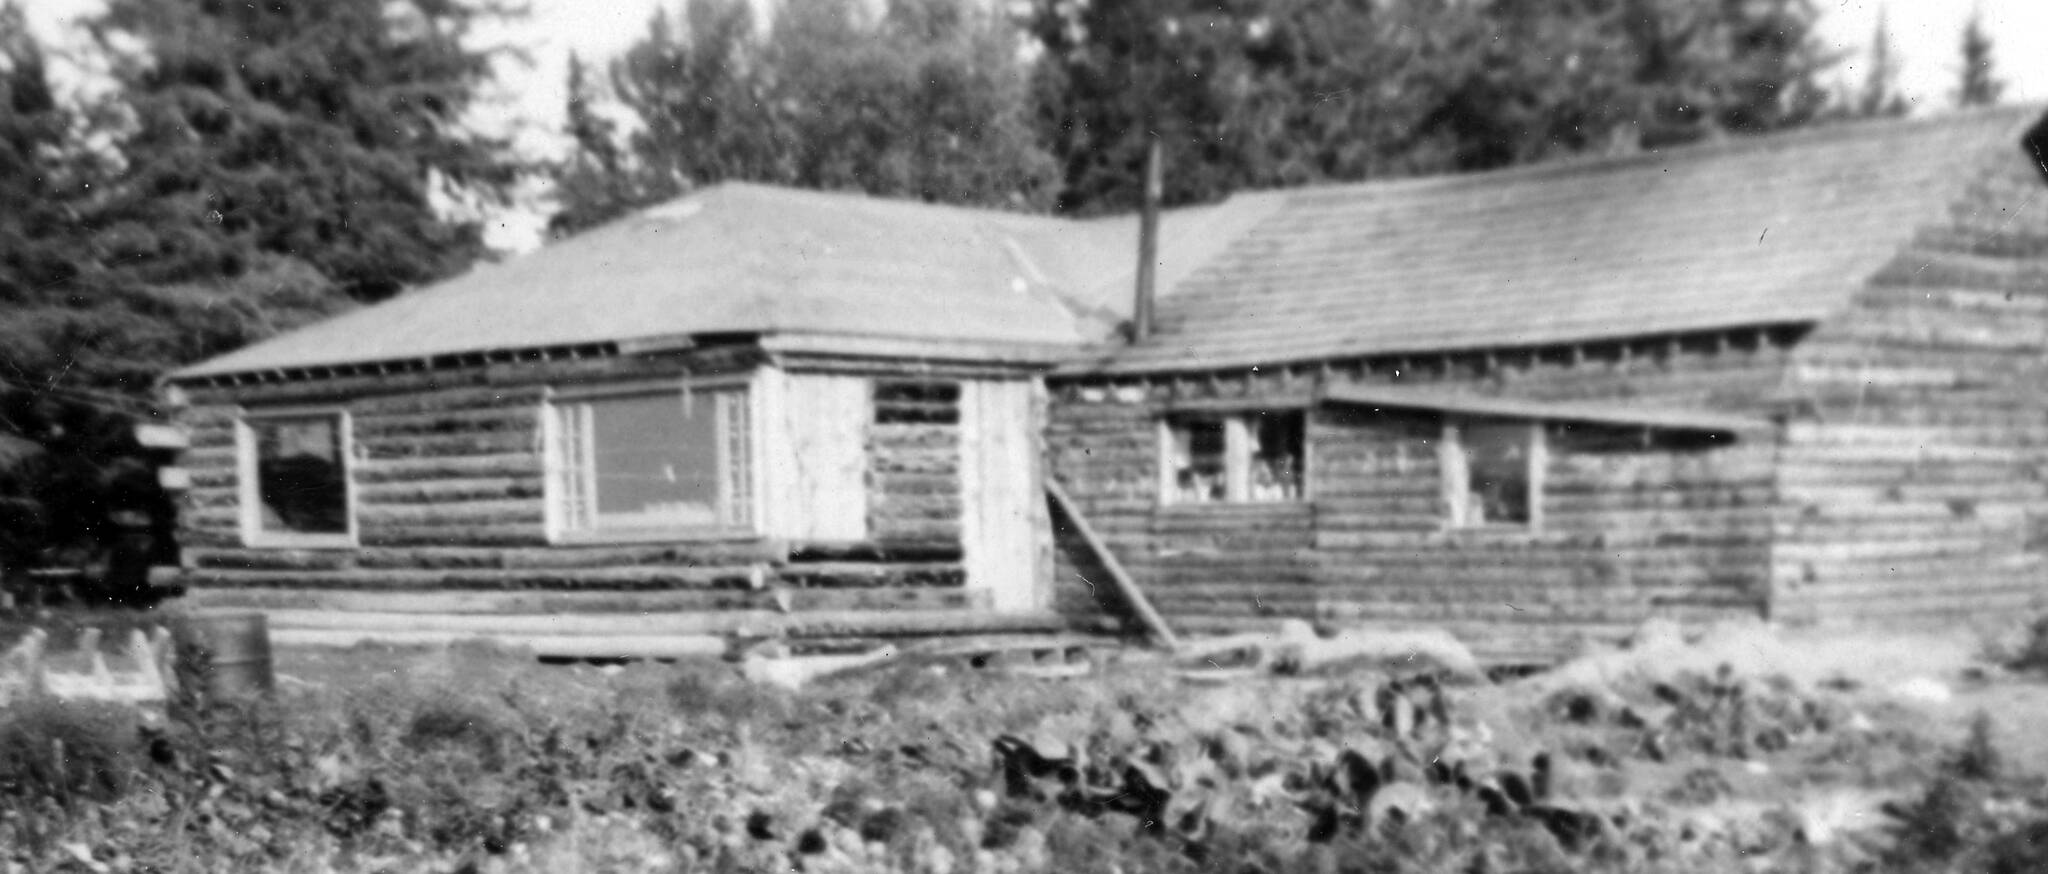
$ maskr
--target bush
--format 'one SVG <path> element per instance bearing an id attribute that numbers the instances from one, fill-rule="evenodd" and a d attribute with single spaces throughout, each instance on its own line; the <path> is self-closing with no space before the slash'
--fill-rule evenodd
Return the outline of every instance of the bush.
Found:
<path id="1" fill-rule="evenodd" d="M 2034 619 L 2012 640 L 1988 645 L 1985 655 L 1990 659 L 2003 665 L 2010 670 L 2028 672 L 2048 671 L 2048 613 Z"/>
<path id="2" fill-rule="evenodd" d="M 134 764 L 137 729 L 135 714 L 126 708 L 109 704 L 61 701 L 53 698 L 30 698 L 0 712 L 0 796 L 27 802 L 51 801 L 68 808 L 80 801 L 105 802 L 119 797 L 128 786 Z"/>

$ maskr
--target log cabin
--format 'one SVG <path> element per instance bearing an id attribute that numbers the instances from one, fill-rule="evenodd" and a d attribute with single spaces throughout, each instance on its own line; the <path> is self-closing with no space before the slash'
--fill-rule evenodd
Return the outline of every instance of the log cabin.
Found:
<path id="1" fill-rule="evenodd" d="M 1120 567 L 1176 629 L 1244 630 L 1288 618 L 1335 624 L 1444 626 L 1494 660 L 1547 660 L 1589 638 L 1614 638 L 1654 616 L 1693 622 L 1748 616 L 1796 625 L 1973 620 L 2042 608 L 2048 574 L 2048 124 L 2035 107 L 1824 127 L 1788 134 L 1494 172 L 1238 195 L 1265 216 L 1161 294 L 1145 340 L 1101 346 L 1049 375 L 1048 467 L 1101 544 L 1086 542 L 1058 517 L 1056 605 L 1075 618 L 1104 610 L 1099 582 Z"/>
<path id="2" fill-rule="evenodd" d="M 1487 173 L 1256 192 L 1166 215 L 1146 260 L 1140 216 L 1078 221 L 728 183 L 540 250 L 173 373 L 164 387 L 189 442 L 173 478 L 182 484 L 180 583 L 196 608 L 262 610 L 284 642 L 434 641 L 486 634 L 559 655 L 673 655 L 721 650 L 730 637 L 862 637 L 1123 627 L 1135 613 L 1182 632 L 1258 629 L 1289 618 L 1339 626 L 1444 626 L 1493 660 L 1538 661 L 1661 616 L 1692 622 L 1751 616 L 1797 625 L 1969 619 L 2041 607 L 2048 521 L 2048 195 L 2038 107 L 1868 123 Z M 1151 318 L 1134 325 L 1133 278 L 1158 299 Z"/>
<path id="3" fill-rule="evenodd" d="M 182 489 L 180 585 L 188 608 L 265 610 L 274 634 L 286 642 L 437 641 L 484 633 L 558 655 L 655 656 L 719 650 L 722 638 L 1040 631 L 1054 628 L 1040 450 L 1044 371 L 1070 356 L 1103 319 L 1090 282 L 1061 270 L 1096 263 L 1128 264 L 1129 222 L 1086 223 L 730 183 L 706 189 L 584 235 L 174 372 L 165 384 L 188 442 L 174 473 Z"/>

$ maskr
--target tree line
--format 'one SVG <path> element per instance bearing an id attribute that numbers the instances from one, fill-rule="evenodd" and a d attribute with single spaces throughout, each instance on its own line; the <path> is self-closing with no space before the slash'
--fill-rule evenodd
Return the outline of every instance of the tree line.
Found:
<path id="1" fill-rule="evenodd" d="M 503 201 L 522 178 L 551 180 L 558 237 L 710 183 L 743 180 L 1026 211 L 1087 215 L 1130 209 L 1137 200 L 1141 155 L 1155 137 L 1170 153 L 1169 203 L 1212 202 L 1238 189 L 1492 168 L 1584 153 L 1617 153 L 1903 110 L 1882 31 L 1860 87 L 1830 79 L 1840 60 L 1816 38 L 1817 0 L 1582 0 L 1537 4 L 1490 0 L 1035 0 L 1009 5 L 961 0 L 791 0 L 763 16 L 746 0 L 687 0 L 656 13 L 622 56 L 570 64 L 566 158 L 535 161 L 463 123 L 508 47 L 478 46 L 478 25 L 518 12 L 493 0 L 111 0 L 89 23 L 90 55 L 110 82 L 104 93 L 74 94 L 52 82 L 50 50 L 31 36 L 20 8 L 0 0 L 0 252 L 0 569 L 101 540 L 111 507 L 164 504 L 128 426 L 155 413 L 153 385 L 169 369 L 456 273 L 487 256 L 479 224 L 446 204 Z M 1959 104 L 1995 103 L 2001 91 L 1988 35 L 1974 20 L 1963 36 Z"/>

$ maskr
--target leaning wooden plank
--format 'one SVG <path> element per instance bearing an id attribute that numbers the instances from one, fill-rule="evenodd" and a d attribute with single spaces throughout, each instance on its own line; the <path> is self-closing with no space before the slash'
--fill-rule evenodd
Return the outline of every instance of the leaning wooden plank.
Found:
<path id="1" fill-rule="evenodd" d="M 1162 616 L 1156 611 L 1114 554 L 1108 549 L 1056 479 L 1046 478 L 1045 483 L 1046 491 L 1108 573 L 1126 604 L 1151 634 L 1157 644 L 1168 650 L 1178 649 L 1179 641 Z"/>

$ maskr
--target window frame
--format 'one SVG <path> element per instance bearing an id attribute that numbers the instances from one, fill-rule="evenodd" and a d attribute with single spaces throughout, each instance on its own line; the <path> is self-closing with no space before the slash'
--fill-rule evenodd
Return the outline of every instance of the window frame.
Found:
<path id="1" fill-rule="evenodd" d="M 1541 421 L 1491 420 L 1484 417 L 1445 416 L 1439 442 L 1442 497 L 1445 511 L 1444 528 L 1449 531 L 1484 532 L 1541 532 L 1544 524 L 1545 475 L 1549 456 L 1547 424 Z M 1471 457 L 1465 446 L 1464 433 L 1467 427 L 1475 423 L 1491 425 L 1522 425 L 1528 434 L 1526 458 L 1527 517 L 1525 521 L 1470 521 L 1472 496 L 1470 485 Z"/>
<path id="2" fill-rule="evenodd" d="M 238 528 L 244 547 L 258 549 L 328 549 L 351 548 L 359 545 L 357 486 L 354 476 L 356 463 L 352 416 L 345 407 L 330 405 L 242 409 L 235 426 L 238 511 Z M 336 423 L 337 449 L 341 470 L 346 531 L 339 533 L 285 532 L 266 530 L 263 526 L 259 452 L 253 423 L 275 419 L 302 419 L 332 416 Z"/>
<path id="3" fill-rule="evenodd" d="M 1156 492 L 1157 505 L 1162 508 L 1185 509 L 1208 507 L 1281 507 L 1300 506 L 1313 500 L 1310 471 L 1312 466 L 1309 409 L 1305 406 L 1282 406 L 1278 407 L 1192 407 L 1169 409 L 1157 418 L 1156 437 L 1158 458 Z M 1252 500 L 1252 422 L 1257 417 L 1270 415 L 1298 416 L 1300 420 L 1299 487 L 1296 497 L 1280 500 Z M 1224 436 L 1224 498 L 1212 501 L 1187 501 L 1180 499 L 1177 472 L 1173 465 L 1176 449 L 1175 424 L 1192 420 L 1217 421 L 1222 424 Z"/>
<path id="4" fill-rule="evenodd" d="M 756 539 L 763 536 L 765 483 L 765 393 L 755 374 L 636 381 L 577 387 L 549 387 L 542 402 L 543 520 L 547 542 L 559 545 L 703 541 Z M 571 472 L 565 462 L 565 407 L 618 397 L 668 394 L 679 402 L 686 393 L 697 391 L 715 392 L 734 390 L 743 392 L 747 421 L 743 444 L 747 453 L 745 481 L 749 492 L 745 520 L 736 524 L 667 528 L 570 528 L 565 500 L 565 479 Z M 722 487 L 731 480 L 725 451 L 732 445 L 727 422 L 717 424 L 720 434 L 719 477 Z"/>

